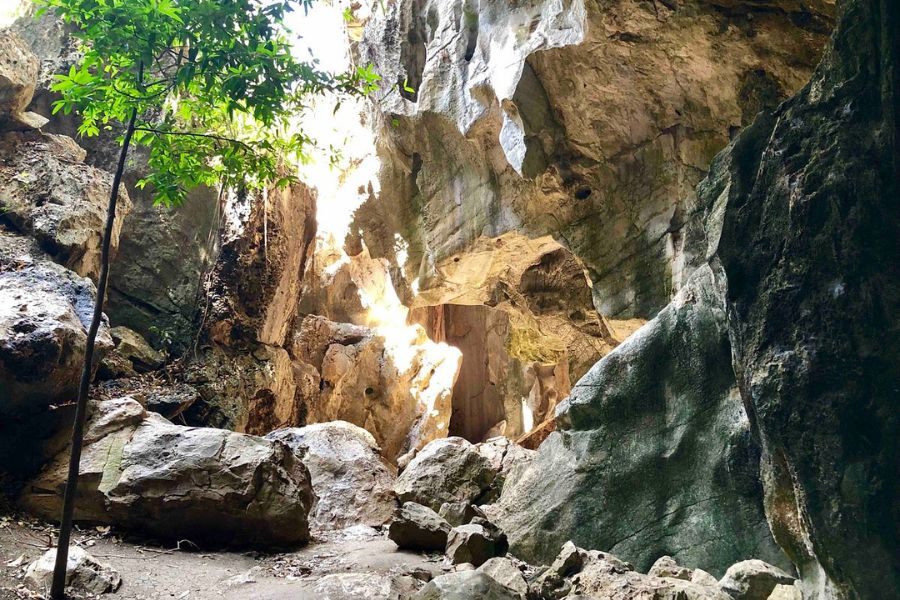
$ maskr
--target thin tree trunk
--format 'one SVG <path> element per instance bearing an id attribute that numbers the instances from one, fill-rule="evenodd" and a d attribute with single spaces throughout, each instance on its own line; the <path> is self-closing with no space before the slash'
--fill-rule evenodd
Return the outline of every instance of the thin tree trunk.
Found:
<path id="1" fill-rule="evenodd" d="M 111 238 L 116 214 L 116 206 L 128 151 L 135 128 L 137 109 L 132 110 L 123 142 L 108 204 L 105 226 L 101 249 L 101 265 L 93 314 L 87 337 L 73 429 L 67 481 L 64 493 L 64 499 L 51 592 L 51 599 L 56 600 L 65 600 L 65 589 L 66 570 L 78 483 L 79 472 L 90 384 L 92 375 L 93 358 L 96 338 L 102 319 L 109 272 Z"/>

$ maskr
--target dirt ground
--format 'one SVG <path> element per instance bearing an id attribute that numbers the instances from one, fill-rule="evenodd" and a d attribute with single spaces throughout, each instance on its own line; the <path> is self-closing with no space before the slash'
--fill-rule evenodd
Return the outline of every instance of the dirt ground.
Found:
<path id="1" fill-rule="evenodd" d="M 103 596 L 112 600 L 369 600 L 405 598 L 427 580 L 449 568 L 442 565 L 442 556 L 429 556 L 399 551 L 383 533 L 364 526 L 338 532 L 316 534 L 309 545 L 295 552 L 263 555 L 255 552 L 203 552 L 184 542 L 179 549 L 123 537 L 105 528 L 82 530 L 74 536 L 75 542 L 99 560 L 113 566 L 124 581 L 116 594 Z M 25 588 L 22 581 L 26 566 L 48 549 L 54 529 L 45 523 L 17 515 L 0 513 L 0 600 L 44 597 Z"/>

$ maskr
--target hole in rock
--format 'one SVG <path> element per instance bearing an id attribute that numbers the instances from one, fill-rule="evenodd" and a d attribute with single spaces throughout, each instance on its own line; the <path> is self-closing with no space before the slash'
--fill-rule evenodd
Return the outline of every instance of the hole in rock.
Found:
<path id="1" fill-rule="evenodd" d="M 470 5 L 467 5 L 463 12 L 463 29 L 465 32 L 467 44 L 464 57 L 467 62 L 473 59 L 477 46 L 478 36 L 479 20 L 477 8 Z"/>
<path id="2" fill-rule="evenodd" d="M 574 197 L 578 200 L 586 200 L 591 196 L 592 192 L 591 188 L 584 186 L 586 187 L 581 187 L 577 189 L 574 193 Z"/>

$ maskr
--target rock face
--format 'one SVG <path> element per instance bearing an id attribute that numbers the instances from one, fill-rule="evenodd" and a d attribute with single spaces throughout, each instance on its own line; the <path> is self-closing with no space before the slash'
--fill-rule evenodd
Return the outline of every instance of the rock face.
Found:
<path id="1" fill-rule="evenodd" d="M 437 266 L 434 278 L 425 282 L 413 302 L 410 320 L 423 324 L 430 338 L 461 348 L 463 361 L 453 393 L 450 433 L 475 442 L 482 441 L 493 426 L 505 421 L 504 434 L 515 439 L 553 414 L 556 403 L 570 393 L 570 380 L 580 377 L 616 344 L 606 322 L 593 309 L 590 284 L 578 259 L 549 236 L 533 240 L 512 232 L 494 239 L 480 238 L 464 254 L 450 257 Z"/>
<path id="2" fill-rule="evenodd" d="M 724 312 L 717 292 L 719 286 L 710 268 L 698 271 L 672 304 L 597 364 L 574 388 L 571 396 L 557 409 L 557 430 L 539 448 L 533 462 L 508 480 L 493 517 L 508 536 L 514 553 L 530 560 L 551 560 L 546 553 L 570 538 L 579 544 L 611 551 L 646 570 L 660 555 L 669 554 L 681 563 L 696 565 L 720 575 L 730 564 L 752 555 L 788 567 L 787 560 L 773 542 L 763 510 L 761 487 L 758 480 L 759 450 L 751 438 L 749 421 L 743 410 L 733 374 Z"/>
<path id="3" fill-rule="evenodd" d="M 308 515 L 314 499 L 309 473 L 301 461 L 282 443 L 222 430 L 176 426 L 158 415 L 146 413 L 139 403 L 127 397 L 100 402 L 95 408 L 85 438 L 76 520 L 103 523 L 113 523 L 168 539 L 188 538 L 198 543 L 249 546 L 284 546 L 304 543 L 309 537 Z M 59 515 L 69 452 L 63 452 L 26 486 L 21 499 L 24 506 L 48 519 Z"/>
<path id="4" fill-rule="evenodd" d="M 897 200 L 900 189 L 900 129 L 898 125 L 900 44 L 900 7 L 894 2 L 851 0 L 845 3 L 833 44 L 809 84 L 770 118 L 759 121 L 750 135 L 718 160 L 700 194 L 715 201 L 708 212 L 721 215 L 721 237 L 710 239 L 710 252 L 720 260 L 728 280 L 727 307 L 739 387 L 756 436 L 761 440 L 767 513 L 776 538 L 799 569 L 805 598 L 868 598 L 900 596 L 896 502 L 900 467 L 896 433 L 898 425 L 896 382 L 900 379 L 900 348 L 895 339 L 900 311 Z"/>
<path id="5" fill-rule="evenodd" d="M 121 577 L 113 568 L 98 561 L 83 549 L 77 546 L 71 546 L 67 558 L 65 586 L 79 593 L 85 593 L 96 595 L 117 591 L 122 582 Z M 28 586 L 37 591 L 42 592 L 50 589 L 57 549 L 50 549 L 42 555 L 39 559 L 28 566 L 25 575 L 25 581 Z"/>
<path id="6" fill-rule="evenodd" d="M 385 86 L 372 119 L 379 134 L 380 194 L 372 196 L 357 213 L 355 224 L 373 255 L 396 261 L 395 233 L 409 244 L 404 270 L 407 282 L 428 278 L 438 263 L 467 249 L 477 238 L 518 230 L 532 237 L 548 234 L 565 241 L 591 272 L 595 304 L 605 316 L 653 316 L 684 282 L 681 229 L 690 210 L 694 190 L 716 152 L 762 108 L 772 108 L 803 85 L 817 61 L 831 25 L 833 2 L 647 2 L 638 0 L 542 1 L 507 6 L 458 0 L 407 0 L 395 3 L 367 25 L 361 53 L 392 86 Z"/>
<path id="7" fill-rule="evenodd" d="M 297 329 L 291 350 L 298 383 L 298 402 L 293 405 L 293 413 L 282 417 L 293 421 L 324 422 L 339 419 L 351 422 L 371 432 L 387 458 L 392 461 L 408 450 L 421 447 L 433 439 L 446 436 L 450 420 L 451 391 L 459 368 L 460 354 L 458 350 L 430 341 L 420 327 L 385 330 L 329 321 L 323 317 L 312 315 L 304 318 Z"/>
<path id="8" fill-rule="evenodd" d="M 313 490 L 317 498 L 310 515 L 311 526 L 323 529 L 339 529 L 359 524 L 379 527 L 390 521 L 396 507 L 396 498 L 393 490 L 395 477 L 391 468 L 379 454 L 380 450 L 370 433 L 349 423 L 339 421 L 312 425 L 302 428 L 281 429 L 267 435 L 265 439 L 285 443 L 309 469 Z"/>
<path id="9" fill-rule="evenodd" d="M 46 252 L 63 265 L 81 275 L 96 279 L 100 269 L 100 247 L 111 185 L 111 174 L 83 164 L 85 153 L 71 138 L 30 132 L 26 133 L 8 133 L 0 137 L 0 219 L 18 230 L 35 238 Z M 131 207 L 127 192 L 123 190 L 120 195 L 111 244 L 113 255 L 117 249 L 123 219 Z"/>

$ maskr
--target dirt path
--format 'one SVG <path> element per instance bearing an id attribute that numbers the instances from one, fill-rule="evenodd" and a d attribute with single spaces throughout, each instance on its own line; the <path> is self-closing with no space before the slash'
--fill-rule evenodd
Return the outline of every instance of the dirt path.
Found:
<path id="1" fill-rule="evenodd" d="M 296 552 L 266 555 L 256 553 L 180 551 L 144 545 L 130 540 L 124 541 L 114 534 L 90 530 L 76 537 L 77 542 L 98 559 L 113 566 L 122 577 L 123 585 L 116 594 L 105 596 L 113 600 L 371 600 L 405 598 L 422 582 L 442 572 L 441 556 L 431 557 L 400 551 L 381 532 L 361 527 L 316 537 L 314 542 Z M 51 528 L 40 522 L 19 520 L 14 516 L 0 516 L 0 600 L 32 598 L 22 587 L 23 568 L 47 549 Z"/>

